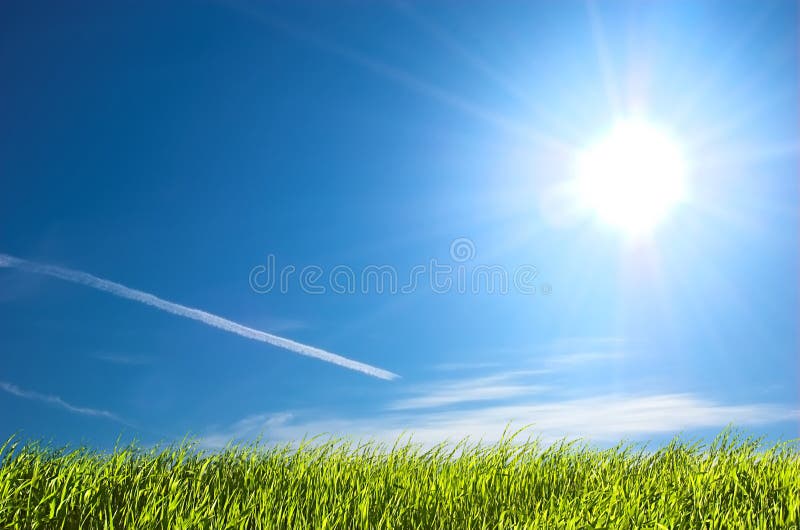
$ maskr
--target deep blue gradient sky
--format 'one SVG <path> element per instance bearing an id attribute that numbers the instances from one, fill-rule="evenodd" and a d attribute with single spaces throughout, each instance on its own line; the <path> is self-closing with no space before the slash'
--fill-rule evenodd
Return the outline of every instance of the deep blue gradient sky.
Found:
<path id="1" fill-rule="evenodd" d="M 800 420 L 798 348 L 798 16 L 796 2 L 489 2 L 458 4 L 206 2 L 4 3 L 0 8 L 0 253 L 83 271 L 395 372 L 402 378 L 387 382 L 247 339 L 88 288 L 20 270 L 0 267 L 0 438 L 16 433 L 59 441 L 111 445 L 120 433 L 150 442 L 193 435 L 213 447 L 232 437 L 289 439 L 325 431 L 389 439 L 407 429 L 426 441 L 469 434 L 496 436 L 507 422 L 532 423 L 545 437 L 584 436 L 604 442 L 621 438 L 662 439 L 680 431 L 707 436 L 731 422 L 768 437 L 796 437 Z M 667 127 L 682 142 L 690 165 L 691 198 L 646 240 L 633 241 L 564 205 L 556 190 L 571 177 L 575 153 L 633 110 Z M 250 273 L 274 255 L 276 267 L 392 266 L 404 280 L 415 265 L 454 264 L 450 242 L 467 237 L 475 255 L 462 265 L 536 266 L 536 294 L 437 293 L 425 282 L 410 293 L 309 294 L 295 281 L 284 291 L 255 292 Z"/>

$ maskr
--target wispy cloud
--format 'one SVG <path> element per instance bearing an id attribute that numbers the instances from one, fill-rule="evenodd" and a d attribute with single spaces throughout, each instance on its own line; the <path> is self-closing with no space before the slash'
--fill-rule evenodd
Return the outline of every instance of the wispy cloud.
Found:
<path id="1" fill-rule="evenodd" d="M 621 360 L 626 358 L 630 358 L 642 345 L 632 343 L 623 337 L 564 337 L 553 340 L 541 347 L 542 354 L 539 358 L 538 362 L 541 369 L 553 372 L 566 371 L 587 365 Z"/>
<path id="2" fill-rule="evenodd" d="M 36 263 L 4 254 L 0 254 L 0 267 L 14 268 L 34 273 L 46 275 L 106 292 L 116 296 L 138 302 L 180 316 L 201 322 L 205 324 L 243 337 L 273 345 L 302 355 L 314 358 L 375 377 L 388 380 L 395 379 L 397 375 L 389 371 L 285 338 L 254 329 L 213 314 L 162 299 L 152 294 L 127 287 L 121 284 L 100 278 L 87 273 L 50 265 Z"/>
<path id="3" fill-rule="evenodd" d="M 485 401 L 494 401 L 538 393 L 542 392 L 546 387 L 524 381 L 525 377 L 540 372 L 536 371 L 516 371 L 502 373 L 476 378 L 468 378 L 455 381 L 439 382 L 414 388 L 410 391 L 415 395 L 392 402 L 388 408 L 392 410 L 402 410 L 434 408 L 464 403 L 471 403 Z"/>
<path id="4" fill-rule="evenodd" d="M 744 428 L 800 419 L 800 410 L 786 405 L 760 402 L 730 404 L 696 394 L 682 392 L 603 393 L 565 398 L 549 377 L 588 363 L 598 363 L 626 358 L 631 344 L 620 338 L 568 338 L 542 348 L 546 354 L 528 369 L 486 373 L 485 368 L 498 365 L 491 363 L 464 377 L 409 386 L 403 395 L 388 403 L 379 413 L 364 417 L 325 415 L 324 419 L 296 411 L 251 416 L 224 429 L 210 429 L 205 438 L 219 448 L 232 439 L 250 439 L 262 434 L 265 442 L 286 443 L 321 434 L 359 439 L 371 439 L 391 443 L 403 435 L 425 445 L 468 438 L 490 442 L 499 439 L 506 430 L 529 426 L 529 434 L 548 442 L 563 439 L 582 439 L 597 442 L 615 442 L 624 438 L 641 440 L 656 435 L 703 429 L 718 429 L 731 424 Z"/>
<path id="5" fill-rule="evenodd" d="M 150 364 L 153 362 L 153 358 L 145 356 L 137 355 L 111 354 L 97 354 L 92 356 L 94 359 L 112 364 L 135 366 L 140 366 Z"/>
<path id="6" fill-rule="evenodd" d="M 563 370 L 589 363 L 618 360 L 629 357 L 642 346 L 621 337 L 562 337 L 538 345 L 517 347 L 493 348 L 478 355 L 471 353 L 472 361 L 454 361 L 431 365 L 431 370 L 439 372 L 479 372 L 492 369 L 500 369 L 509 365 L 535 367 L 541 372 Z"/>
<path id="7" fill-rule="evenodd" d="M 546 359 L 546 364 L 554 368 L 563 368 L 579 366 L 587 364 L 599 362 L 619 360 L 624 357 L 624 353 L 621 351 L 595 351 L 575 352 L 559 354 L 554 355 Z"/>
<path id="8" fill-rule="evenodd" d="M 581 439 L 599 442 L 614 442 L 626 437 L 633 438 L 705 428 L 721 428 L 732 423 L 742 428 L 793 420 L 800 418 L 800 411 L 778 405 L 759 403 L 729 405 L 684 393 L 639 395 L 606 394 L 580 399 L 550 402 L 533 402 L 511 405 L 489 405 L 457 410 L 439 411 L 430 410 L 414 414 L 397 414 L 387 413 L 367 418 L 329 418 L 322 420 L 297 418 L 288 413 L 250 417 L 267 419 L 278 417 L 267 428 L 242 429 L 242 425 L 267 424 L 251 421 L 219 431 L 211 431 L 205 439 L 214 441 L 217 447 L 224 445 L 234 433 L 238 439 L 263 432 L 266 442 L 288 442 L 323 433 L 360 439 L 372 439 L 390 443 L 402 436 L 411 436 L 414 441 L 427 445 L 469 437 L 474 440 L 481 439 L 488 442 L 499 439 L 508 427 L 515 428 L 530 425 L 529 433 L 547 442 L 563 439 Z"/>
<path id="9" fill-rule="evenodd" d="M 37 392 L 23 389 L 11 383 L 5 382 L 0 382 L 0 389 L 8 393 L 21 398 L 45 403 L 72 413 L 86 416 L 99 417 L 104 418 L 122 423 L 127 423 L 116 415 L 108 411 L 78 406 L 72 404 L 64 400 L 59 396 L 44 394 Z"/>
<path id="10" fill-rule="evenodd" d="M 629 340 L 623 337 L 613 336 L 572 336 L 568 337 L 562 337 L 552 340 L 548 346 L 551 349 L 568 350 L 594 348 L 615 348 L 630 344 Z"/>
<path id="11" fill-rule="evenodd" d="M 292 413 L 285 413 L 265 414 L 257 414 L 248 416 L 223 429 L 213 430 L 200 438 L 199 442 L 201 447 L 216 449 L 221 448 L 232 442 L 254 439 L 261 435 L 268 435 L 274 430 L 286 425 L 293 417 Z"/>
<path id="12" fill-rule="evenodd" d="M 449 362 L 447 363 L 442 363 L 434 365 L 432 369 L 436 371 L 448 372 L 472 370 L 476 370 L 490 368 L 496 368 L 500 366 L 500 363 L 494 362 Z"/>

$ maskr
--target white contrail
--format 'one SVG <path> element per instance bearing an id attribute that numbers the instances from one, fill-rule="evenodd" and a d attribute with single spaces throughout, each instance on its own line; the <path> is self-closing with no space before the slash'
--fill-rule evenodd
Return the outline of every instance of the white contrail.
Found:
<path id="1" fill-rule="evenodd" d="M 0 389 L 18 397 L 47 403 L 73 413 L 87 416 L 102 417 L 125 424 L 126 422 L 114 414 L 108 411 L 73 405 L 67 402 L 58 396 L 44 394 L 37 392 L 23 389 L 11 383 L 0 381 Z"/>
<path id="2" fill-rule="evenodd" d="M 250 339 L 267 343 L 303 355 L 315 358 L 379 378 L 389 380 L 397 378 L 397 374 L 314 347 L 248 327 L 216 315 L 162 299 L 154 295 L 82 272 L 55 266 L 32 262 L 5 254 L 0 254 L 0 267 L 14 268 L 30 272 L 46 275 L 93 288 L 124 298 L 132 300 L 230 332 Z"/>

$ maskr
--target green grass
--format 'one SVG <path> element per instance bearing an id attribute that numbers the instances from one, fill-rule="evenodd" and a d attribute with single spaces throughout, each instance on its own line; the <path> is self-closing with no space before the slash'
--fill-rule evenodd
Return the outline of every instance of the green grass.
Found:
<path id="1" fill-rule="evenodd" d="M 676 441 L 655 451 L 626 445 L 604 450 L 573 443 L 546 445 L 511 437 L 492 445 L 459 444 L 426 449 L 406 444 L 387 446 L 338 441 L 279 447 L 257 444 L 229 448 L 218 452 L 203 452 L 188 444 L 152 449 L 125 447 L 109 453 L 80 449 L 59 449 L 11 440 L 3 448 L 0 463 L 0 528 L 25 529 L 47 528 L 204 529 L 218 528 L 455 529 L 481 528 L 592 529 L 674 528 L 687 529 L 720 528 L 765 529 L 800 528 L 800 453 L 795 445 L 763 446 L 760 441 L 725 432 L 708 445 Z"/>

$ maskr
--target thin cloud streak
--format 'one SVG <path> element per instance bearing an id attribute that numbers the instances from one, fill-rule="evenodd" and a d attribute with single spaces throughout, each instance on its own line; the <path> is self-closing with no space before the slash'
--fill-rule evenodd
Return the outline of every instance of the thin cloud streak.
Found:
<path id="1" fill-rule="evenodd" d="M 535 384 L 522 380 L 531 375 L 538 375 L 542 372 L 533 370 L 527 371 L 521 370 L 510 372 L 500 373 L 482 377 L 445 382 L 440 382 L 411 390 L 416 394 L 393 402 L 387 407 L 391 410 L 413 410 L 437 408 L 460 404 L 501 400 L 544 392 L 548 387 Z"/>
<path id="2" fill-rule="evenodd" d="M 108 411 L 73 405 L 58 396 L 44 394 L 37 392 L 23 389 L 11 383 L 5 382 L 0 382 L 0 389 L 8 393 L 21 398 L 46 403 L 73 413 L 86 416 L 99 417 L 105 418 L 122 423 L 127 423 L 116 415 Z"/>
<path id="3" fill-rule="evenodd" d="M 106 292 L 116 296 L 148 305 L 176 315 L 198 321 L 210 326 L 250 339 L 266 343 L 306 356 L 314 358 L 385 380 L 397 379 L 397 374 L 314 347 L 248 327 L 216 315 L 162 299 L 154 295 L 82 272 L 60 267 L 32 262 L 4 254 L 0 254 L 0 267 L 14 268 L 34 273 L 46 275 Z"/>
<path id="4" fill-rule="evenodd" d="M 471 402 L 482 401 L 491 401 L 505 399 L 530 393 L 540 390 L 540 387 L 534 387 L 523 385 L 502 385 L 492 384 L 471 388 L 464 386 L 446 388 L 430 393 L 429 395 L 399 400 L 395 402 L 389 408 L 393 410 L 404 410 L 434 408 Z"/>
<path id="5" fill-rule="evenodd" d="M 579 366 L 591 363 L 607 361 L 617 361 L 622 359 L 626 356 L 620 351 L 612 351 L 606 352 L 593 351 L 579 352 L 552 356 L 545 361 L 550 366 L 564 367 L 562 368 Z"/>
<path id="6" fill-rule="evenodd" d="M 99 354 L 92 357 L 96 360 L 112 364 L 135 366 L 141 366 L 151 364 L 153 360 L 152 358 L 144 356 L 128 355 L 106 354 Z"/>
<path id="7" fill-rule="evenodd" d="M 449 362 L 435 365 L 430 369 L 441 372 L 447 372 L 488 369 L 500 367 L 502 363 L 494 362 Z"/>

